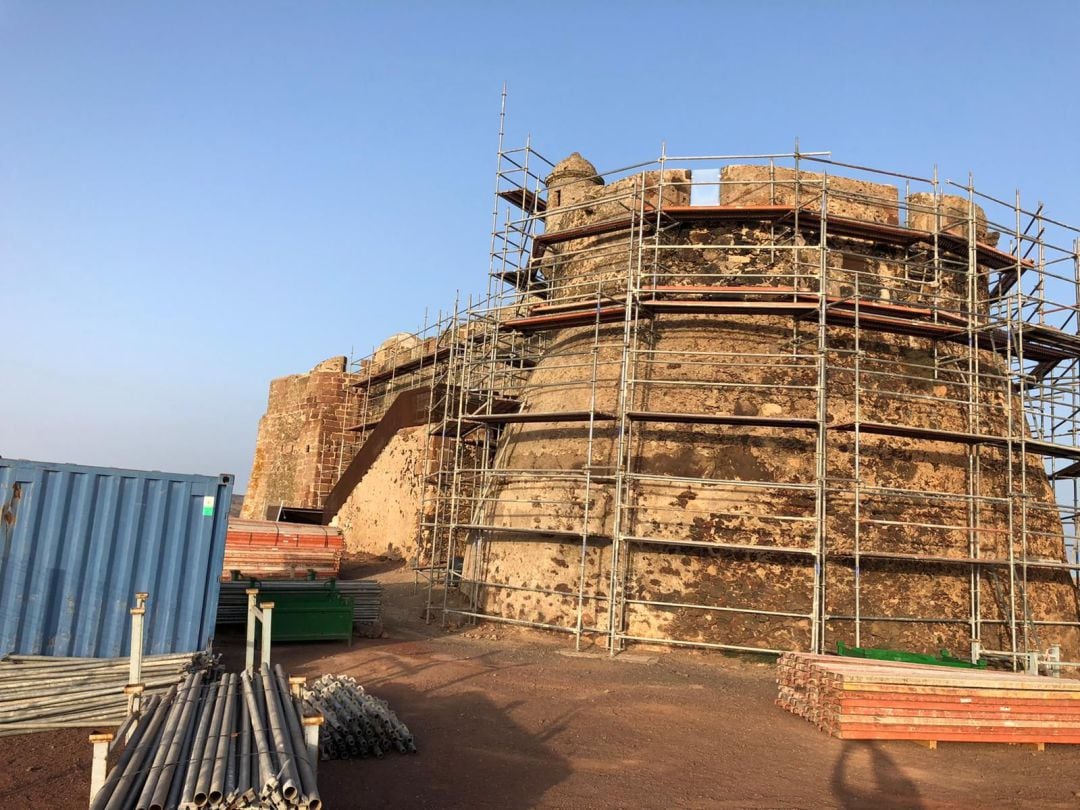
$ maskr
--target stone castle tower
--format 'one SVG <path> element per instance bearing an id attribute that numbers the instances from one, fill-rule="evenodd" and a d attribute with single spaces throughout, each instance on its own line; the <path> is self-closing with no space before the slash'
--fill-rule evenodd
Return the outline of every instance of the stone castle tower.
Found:
<path id="1" fill-rule="evenodd" d="M 692 206 L 690 172 L 681 169 L 642 173 L 608 184 L 576 153 L 555 166 L 547 180 L 547 206 L 532 262 L 544 278 L 543 300 L 526 314 L 550 313 L 544 351 L 520 393 L 522 420 L 509 422 L 498 438 L 490 496 L 472 523 L 462 578 L 477 611 L 508 619 L 606 633 L 611 625 L 622 638 L 775 650 L 834 648 L 836 641 L 907 649 L 968 651 L 974 636 L 985 648 L 1009 650 L 1018 616 L 1030 643 L 1078 651 L 1076 590 L 1063 564 L 1065 539 L 1041 456 L 1017 449 L 1027 429 L 1000 333 L 968 334 L 989 320 L 989 270 L 1011 260 L 995 248 L 983 211 L 964 198 L 913 194 L 902 201 L 895 186 L 754 164 L 723 167 L 717 206 Z M 1023 588 L 1010 587 L 1009 563 L 1023 548 L 1032 562 Z M 562 317 L 576 305 L 586 312 L 632 306 L 630 318 Z M 533 329 L 527 317 L 503 326 Z"/>
<path id="2" fill-rule="evenodd" d="M 433 588 L 449 582 L 448 612 L 562 630 L 612 645 L 653 641 L 749 650 L 834 649 L 837 642 L 924 651 L 984 649 L 1019 652 L 1061 646 L 1065 659 L 1080 656 L 1080 619 L 1059 504 L 1048 472 L 1080 457 L 1067 439 L 1032 432 L 1039 386 L 1068 385 L 1056 369 L 1080 354 L 1080 339 L 1040 315 L 1038 324 L 1010 320 L 1009 312 L 1068 307 L 1026 299 L 1018 277 L 1041 269 L 1008 251 L 974 199 L 806 170 L 805 165 L 728 164 L 710 172 L 664 166 L 608 181 L 577 152 L 552 167 L 542 189 L 504 188 L 499 197 L 523 209 L 505 237 L 507 260 L 496 275 L 507 287 L 463 317 L 412 338 L 394 337 L 351 375 L 336 366 L 274 382 L 245 513 L 254 515 L 278 499 L 327 507 L 353 548 L 398 554 L 426 571 Z M 335 442 L 334 433 L 359 420 L 363 429 Z"/>

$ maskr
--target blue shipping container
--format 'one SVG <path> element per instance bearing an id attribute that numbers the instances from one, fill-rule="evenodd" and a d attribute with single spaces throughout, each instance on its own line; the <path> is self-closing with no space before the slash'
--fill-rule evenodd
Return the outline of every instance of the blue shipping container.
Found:
<path id="1" fill-rule="evenodd" d="M 9 653 L 85 657 L 115 657 L 129 654 L 131 609 L 137 592 L 149 592 L 144 632 L 147 655 L 204 650 L 211 639 L 216 613 L 234 476 L 198 476 L 0 459 L 0 654 Z"/>

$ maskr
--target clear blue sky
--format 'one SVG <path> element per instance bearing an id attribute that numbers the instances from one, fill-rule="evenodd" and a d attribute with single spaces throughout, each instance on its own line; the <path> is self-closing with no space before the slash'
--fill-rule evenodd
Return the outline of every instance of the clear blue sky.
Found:
<path id="1" fill-rule="evenodd" d="M 1080 223 L 1078 3 L 953 2 L 645 3 L 46 3 L 0 1 L 0 304 L 6 339 L 0 354 L 0 455 L 190 472 L 234 472 L 243 490 L 270 377 L 306 370 L 330 355 L 366 352 L 391 332 L 418 327 L 424 314 L 486 284 L 499 90 L 509 83 L 508 135 L 515 142 L 531 132 L 536 146 L 553 159 L 578 149 L 603 169 L 657 157 L 662 139 L 675 154 L 790 151 L 797 136 L 804 150 L 829 149 L 835 159 L 924 174 L 936 163 L 944 177 L 963 179 L 972 170 L 979 188 L 1007 197 L 1018 187 L 1065 221 Z"/>

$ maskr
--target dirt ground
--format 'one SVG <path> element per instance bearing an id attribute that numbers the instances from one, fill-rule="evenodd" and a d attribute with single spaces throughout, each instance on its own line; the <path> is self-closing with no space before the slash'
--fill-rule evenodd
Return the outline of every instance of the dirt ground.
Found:
<path id="1" fill-rule="evenodd" d="M 602 652 L 576 654 L 567 638 L 491 625 L 445 631 L 418 618 L 424 594 L 414 592 L 412 575 L 388 562 L 359 568 L 358 573 L 375 571 L 385 586 L 385 637 L 345 644 L 299 644 L 275 646 L 274 656 L 290 673 L 314 677 L 327 672 L 349 674 L 389 702 L 416 735 L 419 754 L 320 763 L 320 789 L 328 808 L 811 808 L 1076 807 L 1080 806 L 1080 748 L 1050 745 L 1045 752 L 1010 746 L 943 744 L 934 752 L 910 743 L 870 743 L 837 741 L 773 705 L 776 688 L 771 663 L 686 650 L 637 650 L 612 659 Z M 0 738 L 0 807 L 86 808 L 91 755 L 85 729 Z M 237 635 L 217 640 L 231 670 L 243 664 Z"/>

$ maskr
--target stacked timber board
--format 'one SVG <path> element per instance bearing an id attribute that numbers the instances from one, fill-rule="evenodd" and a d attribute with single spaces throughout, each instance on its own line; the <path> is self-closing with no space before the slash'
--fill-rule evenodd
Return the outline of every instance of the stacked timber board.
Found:
<path id="1" fill-rule="evenodd" d="M 320 579 L 338 577 L 345 542 L 339 528 L 334 527 L 249 520 L 231 518 L 228 523 L 222 579 L 228 580 L 237 569 L 245 578 L 306 578 L 311 570 Z"/>
<path id="2" fill-rule="evenodd" d="M 1080 744 L 1080 681 L 993 671 L 964 669 L 787 652 L 778 658 L 778 705 L 802 717 L 833 736 L 843 739 L 1021 743 L 1057 743 Z"/>

